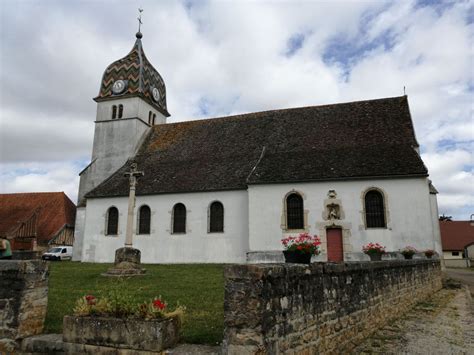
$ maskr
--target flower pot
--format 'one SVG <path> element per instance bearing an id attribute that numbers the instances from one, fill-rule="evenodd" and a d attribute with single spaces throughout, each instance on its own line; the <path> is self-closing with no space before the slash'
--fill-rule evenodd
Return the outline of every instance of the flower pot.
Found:
<path id="1" fill-rule="evenodd" d="M 433 255 L 424 255 L 429 259 L 431 259 Z"/>
<path id="2" fill-rule="evenodd" d="M 381 253 L 371 253 L 367 254 L 369 255 L 371 261 L 381 261 L 382 255 Z"/>
<path id="3" fill-rule="evenodd" d="M 294 251 L 289 251 L 285 250 L 287 251 L 283 251 L 286 263 L 295 263 L 306 264 L 310 264 L 311 260 L 312 254 L 306 253 L 301 253 Z"/>
<path id="4" fill-rule="evenodd" d="M 175 346 L 179 339 L 180 321 L 178 317 L 172 317 L 163 319 L 149 320 L 130 318 L 98 317 L 87 316 L 65 316 L 63 320 L 63 341 L 67 342 L 85 344 L 105 346 L 118 348 L 160 352 L 165 349 Z"/>
<path id="5" fill-rule="evenodd" d="M 404 254 L 404 258 L 407 259 L 413 259 L 413 254 Z"/>

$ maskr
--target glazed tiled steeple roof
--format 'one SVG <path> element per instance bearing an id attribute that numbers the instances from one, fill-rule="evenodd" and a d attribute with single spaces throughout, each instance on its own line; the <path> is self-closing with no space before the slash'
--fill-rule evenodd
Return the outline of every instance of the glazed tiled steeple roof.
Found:
<path id="1" fill-rule="evenodd" d="M 137 39 L 132 49 L 127 56 L 114 62 L 107 67 L 102 77 L 100 90 L 98 95 L 94 100 L 99 102 L 108 99 L 140 96 L 166 116 L 170 116 L 167 110 L 166 99 L 166 90 L 164 82 L 161 76 L 145 56 L 141 40 L 142 36 L 141 31 L 136 34 Z M 122 79 L 125 84 L 124 90 L 119 93 L 113 93 L 113 87 L 114 83 Z M 155 87 L 159 93 L 158 100 L 154 99 L 152 91 Z"/>

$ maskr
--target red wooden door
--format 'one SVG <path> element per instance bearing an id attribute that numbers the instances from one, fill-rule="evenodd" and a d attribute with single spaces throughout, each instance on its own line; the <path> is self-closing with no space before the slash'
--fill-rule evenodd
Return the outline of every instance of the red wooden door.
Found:
<path id="1" fill-rule="evenodd" d="M 328 261 L 333 262 L 339 262 L 343 261 L 343 252 L 342 233 L 342 229 L 332 228 L 331 229 L 327 229 L 326 233 L 327 237 L 327 245 Z"/>

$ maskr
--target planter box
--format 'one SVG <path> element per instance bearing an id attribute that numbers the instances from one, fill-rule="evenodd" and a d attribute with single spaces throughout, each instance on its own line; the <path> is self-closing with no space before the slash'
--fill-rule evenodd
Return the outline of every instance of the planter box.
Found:
<path id="1" fill-rule="evenodd" d="M 126 319 L 106 317 L 89 317 L 65 316 L 63 320 L 63 342 L 86 344 L 105 346 L 128 349 L 152 351 L 160 351 L 175 346 L 179 339 L 180 321 L 178 317 L 156 320 Z"/>

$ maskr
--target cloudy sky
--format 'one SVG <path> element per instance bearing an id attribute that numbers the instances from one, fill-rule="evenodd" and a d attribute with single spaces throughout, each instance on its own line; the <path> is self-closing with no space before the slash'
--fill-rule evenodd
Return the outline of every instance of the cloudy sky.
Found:
<path id="1" fill-rule="evenodd" d="M 137 8 L 143 6 L 143 45 L 148 58 L 160 72 L 166 82 L 170 122 L 255 111 L 396 96 L 401 96 L 405 85 L 423 159 L 437 188 L 440 212 L 465 220 L 474 212 L 473 141 L 474 12 L 472 2 L 466 1 L 231 1 L 65 1 L 1 0 L 0 5 L 0 192 L 65 191 L 72 200 L 76 201 L 79 171 L 90 162 L 96 105 L 92 98 L 98 93 L 101 76 L 107 65 L 128 53 L 135 40 Z"/>

